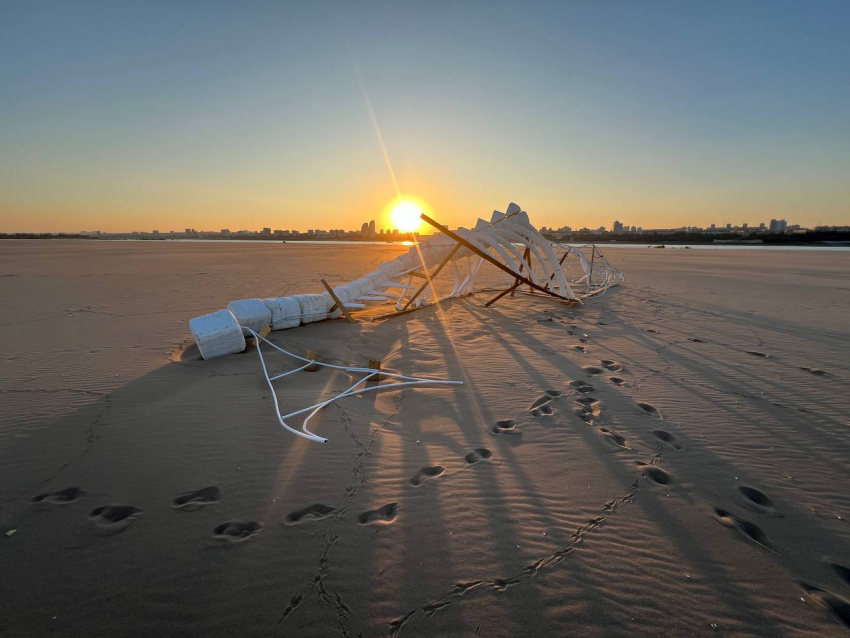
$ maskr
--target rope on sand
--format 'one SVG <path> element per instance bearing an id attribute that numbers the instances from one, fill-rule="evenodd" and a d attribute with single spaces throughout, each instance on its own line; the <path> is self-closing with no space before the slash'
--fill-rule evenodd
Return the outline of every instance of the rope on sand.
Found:
<path id="1" fill-rule="evenodd" d="M 292 433 L 312 441 L 327 443 L 328 439 L 312 433 L 308 428 L 309 421 L 324 407 L 344 397 L 385 389 L 421 385 L 462 385 L 463 381 L 422 378 L 382 370 L 353 366 L 340 366 L 309 359 L 290 352 L 270 341 L 249 327 L 240 326 L 255 338 L 257 345 L 257 351 L 266 381 L 272 394 L 276 415 L 281 426 Z M 279 402 L 273 382 L 300 371 L 311 366 L 319 366 L 343 371 L 349 373 L 361 373 L 365 375 L 344 391 L 332 398 L 284 415 L 281 414 Z M 270 377 L 261 348 L 263 342 L 285 355 L 306 363 L 298 368 Z M 392 383 L 367 387 L 362 385 L 378 375 L 400 380 Z M 309 412 L 299 431 L 287 424 L 286 419 Z"/>

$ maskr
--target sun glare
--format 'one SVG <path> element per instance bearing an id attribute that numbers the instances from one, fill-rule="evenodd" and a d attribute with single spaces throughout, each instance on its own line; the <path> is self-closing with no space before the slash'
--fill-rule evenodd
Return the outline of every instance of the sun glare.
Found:
<path id="1" fill-rule="evenodd" d="M 415 202 L 408 200 L 400 200 L 392 209 L 390 213 L 390 218 L 392 226 L 402 232 L 413 232 L 418 230 L 421 224 L 420 216 L 423 212 L 422 207 Z"/>

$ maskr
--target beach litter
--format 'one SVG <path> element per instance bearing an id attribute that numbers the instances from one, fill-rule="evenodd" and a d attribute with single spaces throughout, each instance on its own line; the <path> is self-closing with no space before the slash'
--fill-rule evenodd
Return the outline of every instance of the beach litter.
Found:
<path id="1" fill-rule="evenodd" d="M 415 245 L 406 253 L 379 266 L 376 270 L 346 284 L 333 287 L 322 278 L 323 293 L 261 299 L 253 298 L 231 301 L 226 309 L 191 319 L 188 325 L 204 360 L 245 351 L 247 338 L 254 338 L 263 372 L 272 394 L 279 423 L 290 432 L 307 439 L 325 443 L 327 439 L 311 432 L 308 427 L 310 420 L 324 407 L 342 398 L 383 389 L 423 385 L 461 385 L 461 381 L 435 379 L 404 375 L 381 368 L 380 362 L 370 361 L 369 367 L 333 365 L 319 361 L 315 352 L 310 352 L 304 357 L 284 349 L 266 338 L 270 331 L 295 328 L 300 325 L 341 317 L 352 323 L 359 321 L 353 313 L 380 306 L 391 306 L 391 312 L 370 317 L 371 321 L 385 320 L 452 299 L 473 295 L 476 278 L 486 263 L 510 276 L 505 288 L 481 288 L 477 292 L 498 290 L 498 294 L 484 304 L 488 307 L 508 295 L 522 294 L 543 295 L 564 303 L 577 304 L 623 282 L 624 274 L 611 265 L 595 245 L 576 247 L 548 242 L 531 223 L 526 212 L 512 202 L 505 213 L 494 211 L 489 222 L 479 218 L 473 229 L 459 228 L 453 231 L 423 213 L 420 218 L 438 231 Z M 320 366 L 363 375 L 350 387 L 332 398 L 284 415 L 281 411 L 273 382 L 300 371 L 316 371 Z M 263 343 L 304 365 L 275 376 L 269 375 L 261 347 Z M 449 264 L 453 280 L 449 294 L 438 295 L 433 282 Z M 306 414 L 300 430 L 291 427 L 285 419 Z M 366 386 L 367 381 L 378 382 L 383 379 L 391 382 Z"/>

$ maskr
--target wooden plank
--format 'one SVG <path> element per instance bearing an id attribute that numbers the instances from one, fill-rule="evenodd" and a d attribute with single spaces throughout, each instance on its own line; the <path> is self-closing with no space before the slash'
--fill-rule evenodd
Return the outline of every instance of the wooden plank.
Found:
<path id="1" fill-rule="evenodd" d="M 559 261 L 559 266 L 561 266 L 567 257 L 568 255 L 569 257 L 570 252 L 568 251 L 563 255 Z M 545 285 L 546 288 L 550 287 L 549 286 L 549 282 L 551 282 L 554 278 L 556 273 L 553 272 L 550 276 L 549 279 Z"/>
<path id="2" fill-rule="evenodd" d="M 336 295 L 332 288 L 328 284 L 325 279 L 320 279 L 321 283 L 326 289 L 334 301 L 336 305 L 330 310 L 332 311 L 337 308 L 341 311 L 348 321 L 350 323 L 358 323 L 350 314 L 343 304 Z"/>
<path id="3" fill-rule="evenodd" d="M 503 291 L 498 295 L 486 303 L 484 307 L 488 307 L 509 293 L 510 293 L 513 298 L 515 290 L 523 283 L 520 281 L 518 281 L 509 288 Z"/>
<path id="4" fill-rule="evenodd" d="M 407 310 L 408 308 L 413 302 L 425 289 L 428 286 L 432 283 L 433 278 L 437 276 L 439 273 L 457 252 L 461 248 L 460 244 L 457 244 L 438 266 L 433 273 L 429 275 L 424 283 L 420 287 L 411 297 L 402 309 L 402 311 Z"/>
<path id="5" fill-rule="evenodd" d="M 508 274 L 533 288 L 550 296 L 567 301 L 574 301 L 570 299 L 538 285 L 529 279 L 519 275 L 511 269 L 494 258 L 488 253 L 484 252 L 444 226 L 432 219 L 427 215 L 423 213 L 420 217 L 421 219 L 487 261 Z"/>
<path id="6" fill-rule="evenodd" d="M 384 320 L 398 316 L 408 314 L 420 309 L 418 308 L 409 308 L 409 309 L 381 315 L 371 318 L 371 322 Z"/>
<path id="7" fill-rule="evenodd" d="M 523 256 L 523 261 L 520 265 L 519 270 L 521 274 L 525 262 L 529 260 L 529 270 L 530 268 L 530 249 L 526 246 Z M 515 292 L 518 286 L 516 285 L 510 289 L 510 293 L 511 297 L 515 297 Z M 489 305 L 497 300 L 502 297 L 497 297 L 494 301 L 487 304 L 486 303 L 485 307 Z"/>

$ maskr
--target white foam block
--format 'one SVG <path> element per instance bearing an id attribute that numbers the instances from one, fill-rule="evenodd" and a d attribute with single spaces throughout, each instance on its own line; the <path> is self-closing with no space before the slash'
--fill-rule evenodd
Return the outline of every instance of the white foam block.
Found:
<path id="1" fill-rule="evenodd" d="M 217 357 L 244 351 L 246 346 L 245 338 L 236 317 L 229 310 L 222 310 L 191 319 L 189 323 L 190 329 L 202 356 L 205 360 Z"/>
<path id="2" fill-rule="evenodd" d="M 263 302 L 271 312 L 271 324 L 272 330 L 282 330 L 297 327 L 300 323 L 301 308 L 297 300 L 292 297 L 265 298 Z"/>
<path id="3" fill-rule="evenodd" d="M 303 324 L 321 321 L 327 318 L 328 310 L 326 297 L 331 297 L 325 293 L 326 295 L 316 294 L 294 295 L 292 298 L 297 300 L 300 306 L 300 317 Z"/>
<path id="4" fill-rule="evenodd" d="M 240 325 L 251 329 L 258 332 L 264 327 L 270 325 L 272 320 L 272 315 L 271 311 L 261 299 L 255 298 L 232 301 L 228 304 L 227 309 L 233 313 Z"/>

